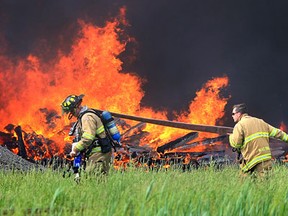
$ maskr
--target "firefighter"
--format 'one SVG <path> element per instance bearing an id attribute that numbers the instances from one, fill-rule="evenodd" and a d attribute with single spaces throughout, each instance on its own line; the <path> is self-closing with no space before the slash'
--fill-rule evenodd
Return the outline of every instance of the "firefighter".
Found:
<path id="1" fill-rule="evenodd" d="M 68 114 L 69 121 L 72 117 L 76 117 L 77 119 L 75 130 L 77 130 L 79 138 L 77 141 L 72 144 L 72 149 L 70 153 L 70 157 L 74 157 L 80 153 L 85 152 L 88 159 L 86 166 L 86 173 L 98 173 L 99 171 L 104 174 L 108 174 L 111 163 L 112 153 L 112 147 L 109 139 L 105 131 L 104 125 L 101 120 L 96 113 L 91 111 L 87 106 L 82 106 L 82 99 L 84 96 L 83 94 L 78 96 L 76 95 L 70 95 L 63 101 L 61 105 L 63 113 Z"/>
<path id="2" fill-rule="evenodd" d="M 270 170 L 272 169 L 272 161 L 271 150 L 269 146 L 269 137 L 277 138 L 283 141 L 288 142 L 288 135 L 283 131 L 272 126 L 261 119 L 256 118 L 248 115 L 246 106 L 243 102 L 242 104 L 233 105 L 232 118 L 236 124 L 233 130 L 233 133 L 229 135 L 229 139 L 230 145 L 242 154 L 242 158 L 240 162 L 240 167 L 244 175 L 252 174 L 257 176 L 258 175 L 262 176 Z"/>

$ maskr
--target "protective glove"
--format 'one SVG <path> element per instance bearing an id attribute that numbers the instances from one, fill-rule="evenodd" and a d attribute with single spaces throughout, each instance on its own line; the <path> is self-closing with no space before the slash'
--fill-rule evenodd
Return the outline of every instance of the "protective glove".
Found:
<path id="1" fill-rule="evenodd" d="M 78 143 L 72 143 L 72 149 L 70 153 L 68 154 L 72 157 L 76 157 L 74 156 L 78 155 L 79 152 L 78 151 L 76 147 L 76 144 Z"/>

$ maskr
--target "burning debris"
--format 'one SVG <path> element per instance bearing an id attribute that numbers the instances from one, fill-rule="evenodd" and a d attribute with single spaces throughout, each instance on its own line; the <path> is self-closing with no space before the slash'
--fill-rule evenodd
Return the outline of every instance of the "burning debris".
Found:
<path id="1" fill-rule="evenodd" d="M 159 166 L 166 166 L 172 163 L 182 163 L 187 165 L 191 161 L 195 164 L 199 164 L 197 161 L 199 157 L 206 155 L 205 148 L 200 151 L 202 152 L 189 152 L 188 146 L 196 148 L 200 145 L 216 144 L 215 142 L 220 141 L 220 137 L 191 143 L 194 140 L 198 138 L 198 132 L 191 132 L 181 137 L 171 141 L 154 149 L 149 144 L 141 145 L 141 139 L 145 139 L 149 136 L 149 132 L 145 131 L 146 123 L 139 123 L 134 126 L 130 126 L 126 121 L 120 119 L 117 121 L 121 128 L 125 127 L 126 129 L 123 133 L 122 147 L 116 150 L 114 163 L 115 167 L 125 167 L 130 163 L 141 165 L 145 164 L 149 167 Z M 2 145 L 15 154 L 31 162 L 38 162 L 42 163 L 48 159 L 52 159 L 56 157 L 61 158 L 65 158 L 65 155 L 69 153 L 71 149 L 71 143 L 67 142 L 64 148 L 63 153 L 59 153 L 60 151 L 56 144 L 51 140 L 47 139 L 41 135 L 39 135 L 34 132 L 28 133 L 22 130 L 21 126 L 16 127 L 10 124 L 5 127 L 7 132 L 1 132 L 0 137 Z M 209 150 L 209 154 L 211 154 L 211 147 Z"/>
<path id="2" fill-rule="evenodd" d="M 59 148 L 55 142 L 51 140 L 46 138 L 42 135 L 38 135 L 35 131 L 28 133 L 22 130 L 21 126 L 14 127 L 11 123 L 4 128 L 8 131 L 6 132 L 0 132 L 0 141 L 1 145 L 15 154 L 29 161 L 34 162 L 46 158 L 51 158 L 57 155 L 63 156 L 63 154 L 59 154 L 60 151 Z"/>
<path id="3" fill-rule="evenodd" d="M 192 132 L 188 133 L 183 136 L 168 142 L 153 149 L 149 144 L 141 145 L 141 140 L 146 139 L 150 134 L 145 129 L 148 124 L 141 122 L 132 127 L 124 119 L 118 119 L 117 123 L 122 129 L 125 128 L 122 134 L 122 145 L 114 154 L 114 167 L 117 169 L 124 169 L 131 164 L 138 166 L 145 166 L 150 169 L 154 169 L 175 167 L 183 169 L 184 171 L 193 168 L 197 168 L 202 165 L 207 165 L 212 161 L 216 164 L 220 165 L 233 163 L 236 155 L 233 154 L 228 142 L 228 135 L 222 135 L 210 138 L 204 138 L 199 136 L 200 132 Z M 0 137 L 1 143 L 5 148 L 2 147 L 2 167 L 6 165 L 6 168 L 17 167 L 17 169 L 27 169 L 36 162 L 45 165 L 51 165 L 51 161 L 57 161 L 56 165 L 62 166 L 65 160 L 65 155 L 69 153 L 71 149 L 71 143 L 67 142 L 62 152 L 62 154 L 55 142 L 33 132 L 29 133 L 22 130 L 21 126 L 16 126 L 10 124 L 5 127 L 7 132 L 0 132 Z M 271 140 L 271 144 L 272 152 L 275 158 L 282 157 L 288 153 L 288 149 L 285 143 L 281 143 L 281 141 Z M 14 153 L 11 162 L 7 159 L 12 155 L 7 153 L 8 150 Z M 17 158 L 18 164 L 13 158 Z M 26 165 L 26 163 L 31 165 Z"/>
<path id="4" fill-rule="evenodd" d="M 166 151 L 170 151 L 176 148 L 178 148 L 186 144 L 190 141 L 198 137 L 198 133 L 196 132 L 192 132 L 184 136 L 170 142 L 158 147 L 157 150 L 158 153 L 164 153 Z"/>

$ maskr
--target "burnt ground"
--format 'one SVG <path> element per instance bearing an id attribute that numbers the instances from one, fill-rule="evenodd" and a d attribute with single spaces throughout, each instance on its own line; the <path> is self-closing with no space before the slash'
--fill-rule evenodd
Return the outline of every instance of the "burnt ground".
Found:
<path id="1" fill-rule="evenodd" d="M 3 147 L 0 144 L 0 170 L 17 170 L 22 171 L 37 170 L 41 170 L 45 169 L 43 166 L 30 162 L 17 155 L 16 155 L 7 149 Z"/>

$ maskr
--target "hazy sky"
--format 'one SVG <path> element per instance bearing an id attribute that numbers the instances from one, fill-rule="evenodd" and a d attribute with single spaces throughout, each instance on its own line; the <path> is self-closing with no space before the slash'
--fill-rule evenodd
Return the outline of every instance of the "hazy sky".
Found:
<path id="1" fill-rule="evenodd" d="M 142 104 L 158 109 L 166 108 L 171 111 L 187 110 L 189 102 L 195 97 L 195 92 L 200 89 L 205 82 L 213 77 L 227 75 L 231 81 L 227 91 L 231 96 L 227 108 L 225 119 L 228 126 L 233 126 L 231 119 L 231 108 L 234 103 L 246 102 L 251 115 L 263 118 L 274 126 L 278 126 L 282 120 L 288 125 L 288 22 L 288 0 L 273 1 L 263 0 L 254 1 L 248 0 L 235 1 L 227 0 L 191 0 L 177 1 L 159 0 L 155 1 L 141 0 L 124 1 L 120 0 L 105 0 L 99 1 L 81 0 L 0 0 L 0 29 L 8 43 L 6 49 L 6 54 L 10 56 L 24 56 L 30 53 L 40 52 L 35 48 L 44 41 L 49 51 L 42 55 L 48 58 L 53 56 L 59 48 L 67 51 L 73 38 L 70 36 L 77 31 L 77 19 L 83 19 L 103 26 L 106 19 L 116 15 L 120 7 L 125 5 L 127 9 L 127 18 L 131 26 L 126 29 L 127 33 L 137 40 L 137 49 L 135 62 L 124 62 L 123 70 L 136 72 L 141 77 L 148 80 L 143 87 L 146 93 Z M 66 42 L 60 44 L 59 36 Z"/>

